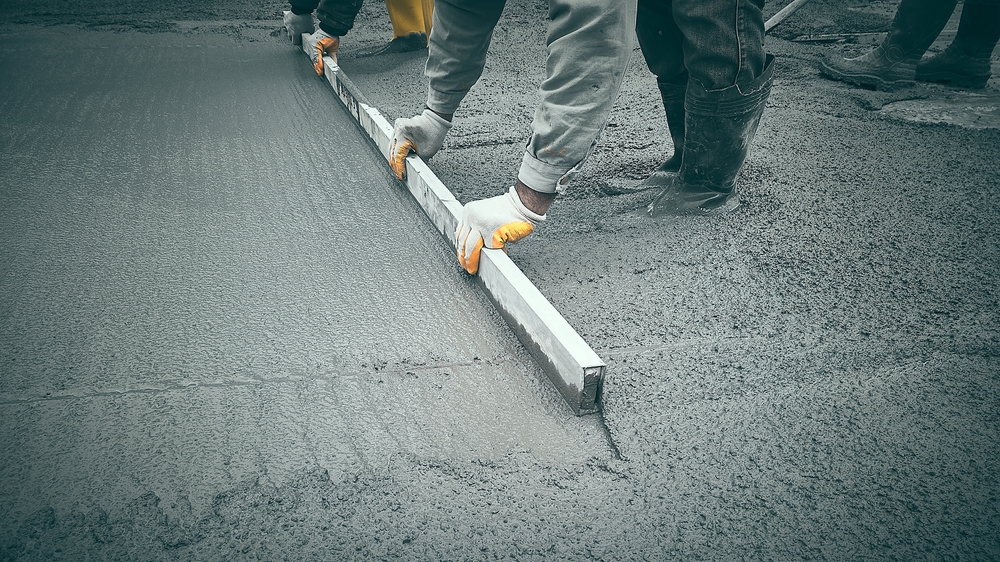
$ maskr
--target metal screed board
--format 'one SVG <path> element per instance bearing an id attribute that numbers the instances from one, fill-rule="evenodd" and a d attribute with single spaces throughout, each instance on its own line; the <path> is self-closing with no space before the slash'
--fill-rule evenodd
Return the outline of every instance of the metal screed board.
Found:
<path id="1" fill-rule="evenodd" d="M 600 358 L 526 277 L 502 250 L 483 249 L 478 278 L 486 293 L 523 344 L 532 354 L 575 412 L 579 416 L 598 411 L 601 388 L 606 366 Z M 406 161 L 406 185 L 440 233 L 453 245 L 455 232 L 463 207 L 420 157 L 411 154 Z M 388 161 L 393 127 L 376 108 L 367 103 L 364 96 L 330 57 L 324 57 L 324 75 L 346 109 L 368 134 Z M 309 42 L 303 40 L 303 50 Z"/>

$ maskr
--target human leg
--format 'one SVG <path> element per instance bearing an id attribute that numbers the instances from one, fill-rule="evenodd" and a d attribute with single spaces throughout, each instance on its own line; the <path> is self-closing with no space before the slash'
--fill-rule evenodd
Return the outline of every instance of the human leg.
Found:
<path id="1" fill-rule="evenodd" d="M 667 121 L 668 128 L 673 144 L 673 154 L 643 184 L 644 188 L 662 186 L 668 173 L 675 172 L 679 169 L 683 152 L 684 130 L 684 99 L 688 77 L 683 58 L 683 37 L 674 20 L 671 0 L 638 0 L 636 33 L 647 66 L 656 78 Z"/>
<path id="2" fill-rule="evenodd" d="M 689 0 L 673 0 L 673 15 L 683 38 L 684 64 L 689 76 L 685 93 L 683 156 L 677 173 L 663 175 L 663 190 L 649 206 L 650 215 L 725 212 L 736 208 L 739 203 L 736 180 L 752 144 L 773 80 L 773 57 L 766 55 L 763 46 L 763 2 L 759 0 L 734 0 L 708 3 Z"/>
<path id="3" fill-rule="evenodd" d="M 955 39 L 944 51 L 917 64 L 915 74 L 916 80 L 944 83 L 974 88 L 984 88 L 991 75 L 991 55 L 1000 38 L 1000 1 L 966 0 L 963 6 L 958 30 Z"/>
<path id="4" fill-rule="evenodd" d="M 541 100 L 535 111 L 531 136 L 527 144 L 517 179 L 537 193 L 563 192 L 592 150 L 616 100 L 632 49 L 635 25 L 636 7 L 634 0 L 550 0 L 547 42 L 546 77 L 539 87 Z"/>
<path id="5" fill-rule="evenodd" d="M 708 90 L 698 81 L 694 80 L 689 84 L 685 103 L 686 111 L 686 124 L 683 161 L 677 173 L 670 176 L 661 192 L 648 207 L 651 216 L 686 214 L 717 214 L 732 211 L 741 204 L 736 181 L 751 147 L 768 97 L 773 79 L 774 58 L 768 55 L 764 72 L 751 83 L 718 90 Z"/>
<path id="6" fill-rule="evenodd" d="M 384 54 L 413 51 L 427 48 L 427 34 L 429 25 L 425 24 L 423 4 L 423 0 L 385 0 L 386 7 L 393 27 L 393 38 L 388 45 L 379 50 L 377 54 Z"/>
<path id="7" fill-rule="evenodd" d="M 878 90 L 888 90 L 912 84 L 917 63 L 943 29 L 957 5 L 957 0 L 901 0 L 889 32 L 881 45 L 872 51 L 856 58 L 846 59 L 831 56 L 822 62 L 820 68 L 822 74 L 828 78 Z"/>

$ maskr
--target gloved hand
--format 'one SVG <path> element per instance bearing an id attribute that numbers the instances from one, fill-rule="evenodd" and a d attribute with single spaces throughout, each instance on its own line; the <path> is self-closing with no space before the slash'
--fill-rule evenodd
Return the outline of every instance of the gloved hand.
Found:
<path id="1" fill-rule="evenodd" d="M 481 250 L 484 246 L 488 248 L 504 248 L 506 243 L 518 241 L 531 233 L 537 225 L 546 219 L 546 215 L 539 215 L 526 208 L 522 203 L 513 185 L 506 194 L 486 199 L 471 202 L 465 205 L 461 220 L 456 231 L 456 244 L 459 263 L 469 274 L 478 273 Z"/>
<path id="2" fill-rule="evenodd" d="M 302 33 L 307 33 L 312 34 L 315 30 L 312 13 L 297 15 L 290 11 L 284 11 L 283 22 L 285 29 L 294 45 L 301 45 L 302 37 Z"/>
<path id="3" fill-rule="evenodd" d="M 331 36 L 321 29 L 307 37 L 308 53 L 313 61 L 317 75 L 322 76 L 324 67 L 323 56 L 328 55 L 332 57 L 336 63 L 337 57 L 337 51 L 339 47 L 339 37 Z"/>
<path id="4" fill-rule="evenodd" d="M 391 166 L 399 179 L 404 179 L 405 171 L 405 160 L 411 150 L 425 159 L 429 159 L 441 148 L 445 136 L 452 126 L 450 122 L 427 108 L 422 113 L 411 118 L 400 118 L 395 121 L 391 146 L 389 154 Z"/>

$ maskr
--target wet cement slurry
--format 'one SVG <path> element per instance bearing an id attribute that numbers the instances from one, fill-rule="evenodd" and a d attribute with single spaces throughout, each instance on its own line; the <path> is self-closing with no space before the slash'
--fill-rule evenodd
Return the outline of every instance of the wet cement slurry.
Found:
<path id="1" fill-rule="evenodd" d="M 192 486 L 191 463 L 219 467 L 218 491 L 206 509 L 144 481 L 130 481 L 111 507 L 69 506 L 53 494 L 22 519 L 6 510 L 0 544 L 8 558 L 58 558 L 57 552 L 111 559 L 713 560 L 1000 559 L 1000 285 L 1000 128 L 928 123 L 929 107 L 949 109 L 966 91 L 921 84 L 892 93 L 870 92 L 820 78 L 816 63 L 828 52 L 852 55 L 866 48 L 857 44 L 807 44 L 790 41 L 803 34 L 886 31 L 896 1 L 813 0 L 768 36 L 767 49 L 777 56 L 777 79 L 741 182 L 745 206 L 728 218 L 649 221 L 635 214 L 654 194 L 626 193 L 671 153 L 670 140 L 652 79 L 636 50 L 617 109 L 583 174 L 536 233 L 509 250 L 516 263 L 608 363 L 603 414 L 621 459 L 601 450 L 584 460 L 541 456 L 522 442 L 497 446 L 500 455 L 413 452 L 427 428 L 423 419 L 386 428 L 383 409 L 356 423 L 345 417 L 298 427 L 286 416 L 297 408 L 321 413 L 346 406 L 333 398 L 333 376 L 247 384 L 245 402 L 212 387 L 112 396 L 99 412 L 79 400 L 43 416 L 46 400 L 3 405 L 4 494 L 21 475 L 41 494 L 63 476 L 108 465 L 98 454 L 76 455 L 85 464 L 54 470 L 60 459 L 42 456 L 58 433 L 75 433 L 61 421 L 70 409 L 97 421 L 107 411 L 117 416 L 115 430 L 79 450 L 141 451 L 178 472 L 177 487 Z M 517 166 L 543 71 L 545 2 L 511 0 L 496 32 L 484 78 L 473 90 L 432 168 L 463 202 L 505 190 Z M 391 30 L 381 3 L 368 2 L 342 46 L 341 65 L 389 119 L 414 114 L 423 102 L 422 54 L 364 57 L 387 40 Z M 261 4 L 270 13 L 232 23 L 246 3 L 217 3 L 216 22 L 181 22 L 154 41 L 237 39 L 251 50 L 286 46 L 297 77 L 307 70 L 301 53 L 286 45 L 276 28 L 283 2 Z M 234 311 L 257 323 L 245 332 L 247 367 L 276 365 L 284 373 L 295 345 L 280 333 L 316 334 L 298 327 L 323 324 L 305 309 L 293 316 L 263 305 Z M 381 432 L 362 444 L 399 443 L 384 459 L 324 474 L 321 463 L 294 463 L 295 443 L 336 442 L 319 434 L 367 435 L 370 426 Z M 169 449 L 173 421 L 121 440 L 127 429 L 153 417 L 204 420 L 203 410 L 233 406 L 222 426 L 198 426 L 197 432 L 236 436 L 208 450 Z M 48 370 L 19 385 L 41 397 L 71 376 L 55 367 L 93 360 L 85 351 L 45 346 L 52 338 L 42 329 L 32 338 L 7 330 L 2 342 L 23 341 Z M 137 328 L 195 330 L 196 298 L 173 317 L 150 309 Z M 431 237 L 402 247 L 449 276 L 456 266 L 442 244 Z M 192 20 L 182 9 L 136 3 L 142 13 L 119 17 L 122 28 L 140 27 L 152 19 Z M 65 334 L 74 326 L 79 291 L 56 293 L 50 282 L 44 294 L 64 299 L 63 317 L 31 321 Z M 59 173 L 53 162 L 4 146 L 4 168 Z M 350 398 L 376 410 L 386 398 L 361 375 Z M 304 218 L 296 234 L 259 236 L 273 246 L 292 248 L 312 240 Z M 284 279 L 271 254 L 259 256 L 251 279 Z M 156 356 L 182 368 L 199 348 L 176 346 Z M 529 423 L 559 423 L 567 434 L 574 429 L 552 404 Z M 53 232 L 62 251 L 45 259 L 84 260 L 69 238 Z M 52 18 L 34 1 L 14 31 Z M 150 215 L 134 200 L 119 209 L 118 224 Z M 291 135 L 273 122 L 275 134 L 266 148 L 281 153 Z M 306 175 L 319 151 L 302 144 L 307 157 L 288 173 Z M 545 384 L 527 375 L 509 388 L 544 393 Z M 303 108 L 324 102 L 293 87 L 291 103 Z M 190 396 L 185 411 L 161 406 L 166 396 Z M 273 211 L 254 200 L 236 207 L 256 217 Z M 89 34 L 75 45 L 118 40 L 124 35 Z M 80 1 L 67 10 L 103 12 L 104 3 Z M 24 434 L 34 416 L 48 425 L 32 439 Z M 373 355 L 352 347 L 335 350 L 363 362 Z M 1000 95 L 996 76 L 980 94 L 988 101 Z M 320 459 L 338 456 L 336 445 L 312 447 Z M 97 379 L 114 367 L 93 363 L 86 368 Z M 196 153 L 198 168 L 213 163 L 212 153 Z M 470 426 L 494 421 L 468 410 Z M 242 255 L 233 240 L 220 260 Z M 89 346 L 104 332 L 87 329 Z M 216 448 L 236 452 L 212 461 Z M 4 289 L 20 278 L 4 272 Z M 98 329 L 118 324 L 109 313 Z M 21 464 L 36 450 L 35 467 Z M 467 395 L 448 406 L 466 408 Z M 382 384 L 406 385 L 401 375 Z M 479 345 L 506 347 L 499 338 Z M 46 480 L 27 477 L 43 468 Z"/>
<path id="2" fill-rule="evenodd" d="M 4 528 L 39 510 L 112 512 L 149 491 L 161 499 L 169 515 L 178 504 L 204 514 L 219 493 L 247 480 L 277 483 L 306 470 L 320 471 L 335 482 L 357 472 L 383 474 L 397 453 L 412 458 L 490 461 L 516 451 L 559 463 L 611 457 L 598 417 L 576 419 L 472 282 L 452 265 L 452 253 L 320 80 L 308 74 L 305 57 L 276 42 L 241 44 L 229 38 L 106 34 L 61 29 L 3 35 L 3 125 L 0 258 L 4 266 L 0 295 L 0 403 L 2 407 L 0 478 Z M 76 56 L 63 57 L 58 44 L 72 37 Z"/>

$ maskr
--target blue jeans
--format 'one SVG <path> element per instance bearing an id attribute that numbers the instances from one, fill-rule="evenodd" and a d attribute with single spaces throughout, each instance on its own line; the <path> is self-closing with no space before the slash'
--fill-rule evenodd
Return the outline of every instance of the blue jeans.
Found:
<path id="1" fill-rule="evenodd" d="M 604 127 L 616 98 L 632 51 L 635 23 L 635 0 L 549 0 L 546 77 L 539 87 L 541 101 L 535 111 L 530 136 L 517 178 L 530 188 L 543 193 L 563 192 L 595 145 L 598 136 Z M 425 73 L 428 79 L 427 108 L 445 114 L 454 113 L 483 70 L 492 34 L 505 5 L 505 0 L 436 0 Z"/>
<path id="2" fill-rule="evenodd" d="M 638 0 L 637 35 L 647 65 L 659 83 L 680 86 L 687 84 L 689 77 L 697 80 L 709 91 L 722 89 L 733 86 L 743 87 L 752 83 L 763 73 L 765 61 L 764 40 L 763 0 Z"/>

